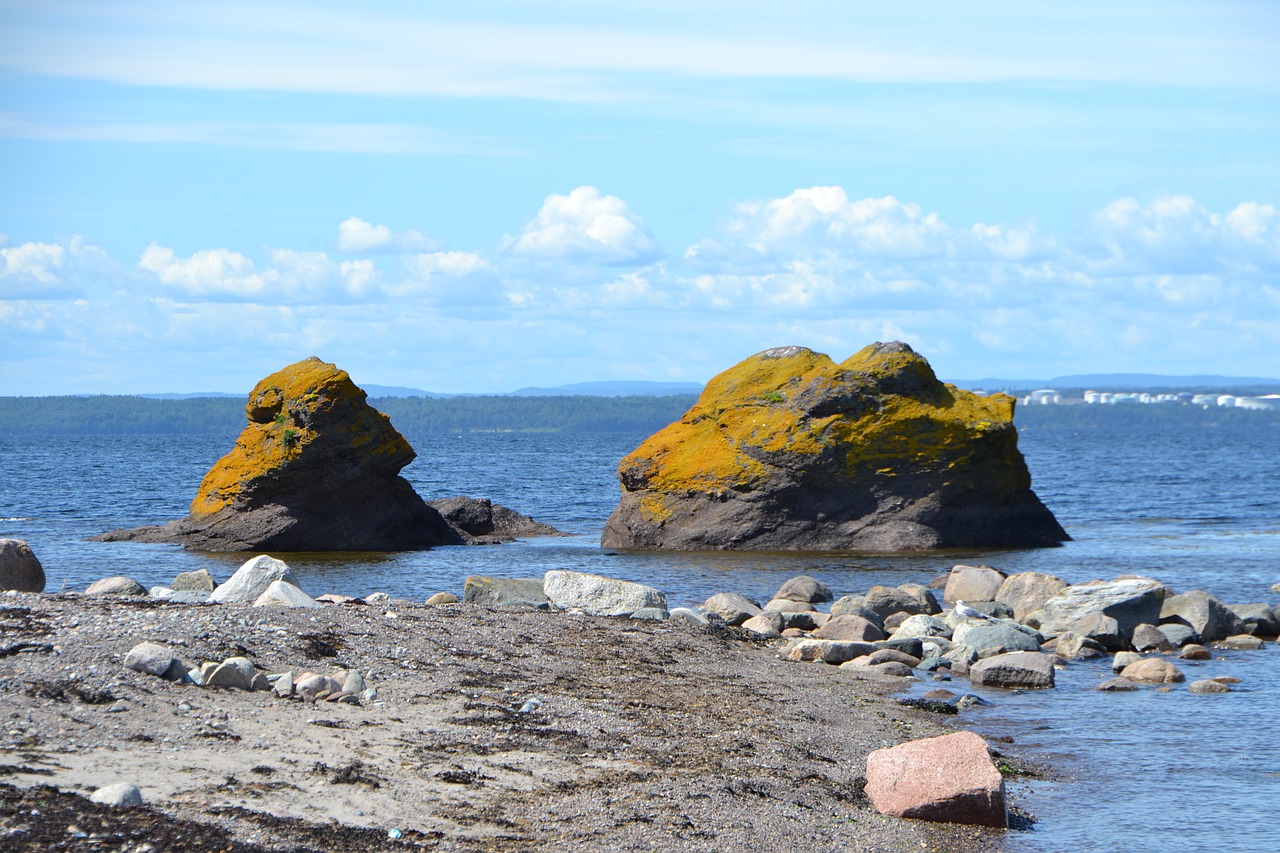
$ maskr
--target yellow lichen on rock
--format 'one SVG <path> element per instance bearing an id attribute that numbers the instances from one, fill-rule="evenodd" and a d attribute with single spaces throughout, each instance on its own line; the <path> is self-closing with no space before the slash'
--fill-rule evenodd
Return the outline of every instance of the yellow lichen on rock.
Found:
<path id="1" fill-rule="evenodd" d="M 227 508 L 265 478 L 279 478 L 318 438 L 317 426 L 324 425 L 327 445 L 361 452 L 388 469 L 412 459 L 414 453 L 386 416 L 365 405 L 366 393 L 354 384 L 346 372 L 313 356 L 267 376 L 251 390 L 245 409 L 249 422 L 231 451 L 209 470 L 190 506 L 192 518 L 208 517 Z"/>
<path id="2" fill-rule="evenodd" d="M 757 354 L 712 378 L 694 406 L 679 420 L 653 435 L 619 463 L 622 500 L 608 522 L 601 542 L 614 547 L 743 548 L 847 548 L 902 549 L 1059 542 L 1067 537 L 1030 489 L 1030 477 L 1017 445 L 1012 398 L 1000 394 L 984 397 L 938 381 L 929 363 L 903 343 L 876 343 L 836 365 L 828 356 L 800 347 L 777 348 Z"/>

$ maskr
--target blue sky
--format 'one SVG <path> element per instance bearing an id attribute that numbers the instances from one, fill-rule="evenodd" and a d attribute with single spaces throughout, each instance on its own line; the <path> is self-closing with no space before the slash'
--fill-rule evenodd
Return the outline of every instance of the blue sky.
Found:
<path id="1" fill-rule="evenodd" d="M 246 391 L 263 375 L 313 353 L 348 370 L 358 382 L 476 392 L 607 379 L 703 380 L 757 350 L 796 343 L 842 358 L 873 340 L 907 340 L 947 378 L 1042 377 L 1091 371 L 1280 376 L 1280 13 L 1275 2 L 869 3 L 492 3 L 3 2 L 0 23 L 0 394 Z"/>

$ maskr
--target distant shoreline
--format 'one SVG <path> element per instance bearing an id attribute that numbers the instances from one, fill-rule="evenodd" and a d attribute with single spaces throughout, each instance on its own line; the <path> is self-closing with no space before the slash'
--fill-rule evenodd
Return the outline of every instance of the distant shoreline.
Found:
<path id="1" fill-rule="evenodd" d="M 393 425 L 404 434 L 479 432 L 627 432 L 652 433 L 681 417 L 696 400 L 696 395 L 614 397 L 572 396 L 533 397 L 371 398 L 371 403 L 390 417 Z M 242 397 L 159 399 L 127 396 L 63 397 L 0 397 L 0 437 L 98 435 L 224 435 L 233 441 L 246 424 Z M 1171 404 L 1131 406 L 1077 405 L 1018 405 L 1014 423 L 1022 429 L 1147 429 L 1163 427 L 1261 430 L 1280 428 L 1280 411 L 1263 411 Z"/>

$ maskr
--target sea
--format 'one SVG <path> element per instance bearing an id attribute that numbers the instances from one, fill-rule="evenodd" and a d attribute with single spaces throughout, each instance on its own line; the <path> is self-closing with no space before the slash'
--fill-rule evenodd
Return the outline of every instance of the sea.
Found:
<path id="1" fill-rule="evenodd" d="M 418 553 L 283 554 L 306 591 L 360 596 L 377 591 L 418 601 L 443 590 L 460 594 L 467 575 L 537 577 L 551 569 L 571 569 L 642 582 L 665 590 L 671 606 L 697 604 L 716 592 L 737 591 L 762 601 L 793 575 L 806 574 L 822 580 L 838 595 L 866 592 L 871 585 L 928 581 L 958 563 L 991 565 L 1007 573 L 1045 571 L 1073 583 L 1133 574 L 1155 577 L 1179 592 L 1202 588 L 1228 603 L 1280 602 L 1270 587 L 1280 581 L 1280 432 L 1269 418 L 1264 426 L 1196 429 L 1185 425 L 1070 429 L 1030 427 L 1018 437 L 1038 494 L 1073 538 L 1060 548 L 911 555 L 744 553 L 629 553 L 598 547 L 604 522 L 617 500 L 616 462 L 646 437 L 638 433 L 483 432 L 406 435 L 419 455 L 403 474 L 428 499 L 461 495 L 490 498 L 570 534 L 497 546 L 447 547 Z M 1280 851 L 1280 648 L 1270 641 L 1262 651 L 1221 651 L 1208 662 L 1179 663 L 1190 679 L 1230 674 L 1241 680 L 1228 695 L 1194 695 L 1178 684 L 1166 692 L 1102 693 L 1091 688 L 1111 674 L 1106 662 L 1078 662 L 1059 672 L 1056 689 L 1041 691 L 974 690 L 991 703 L 948 718 L 991 739 L 997 748 L 1049 771 L 1009 780 L 1012 803 L 1030 816 L 1002 842 L 1008 851 Z M 47 591 L 81 590 L 98 578 L 125 574 L 148 586 L 167 585 L 178 572 L 206 568 L 221 582 L 246 556 L 186 552 L 178 546 L 87 542 L 94 533 L 183 517 L 205 471 L 230 448 L 235 436 L 127 436 L 0 437 L 0 536 L 26 539 L 46 568 Z M 927 680 L 909 689 L 917 694 L 938 684 Z M 967 692 L 969 683 L 958 679 L 950 688 Z"/>

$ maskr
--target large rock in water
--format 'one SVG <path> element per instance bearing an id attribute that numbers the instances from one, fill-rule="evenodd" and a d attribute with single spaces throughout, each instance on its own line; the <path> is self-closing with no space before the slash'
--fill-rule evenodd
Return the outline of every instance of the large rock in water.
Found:
<path id="1" fill-rule="evenodd" d="M 828 356 L 800 347 L 776 348 L 757 354 L 710 380 L 693 409 L 649 439 L 619 463 L 622 498 L 607 522 L 601 544 L 606 547 L 684 550 L 712 549 L 896 551 L 967 547 L 1035 547 L 1055 545 L 1070 538 L 1033 492 L 1012 421 L 1014 400 L 1006 395 L 980 396 L 940 382 L 926 361 L 903 343 L 876 343 L 837 365 Z"/>
<path id="2" fill-rule="evenodd" d="M 206 474 L 190 507 L 189 517 L 161 526 L 106 533 L 100 539 L 180 543 L 192 549 L 212 551 L 268 550 L 273 551 L 412 550 L 443 544 L 459 544 L 464 540 L 398 473 L 415 458 L 415 452 L 384 415 L 367 404 L 365 392 L 355 385 L 346 372 L 313 356 L 262 379 L 250 393 L 246 409 L 249 422 L 230 451 Z"/>

